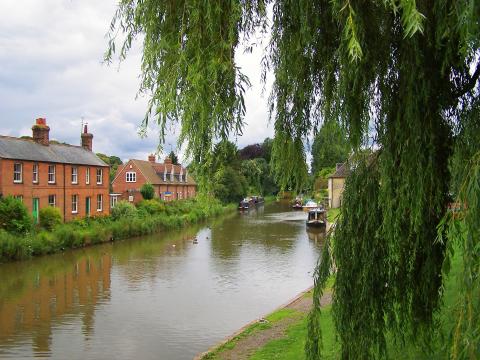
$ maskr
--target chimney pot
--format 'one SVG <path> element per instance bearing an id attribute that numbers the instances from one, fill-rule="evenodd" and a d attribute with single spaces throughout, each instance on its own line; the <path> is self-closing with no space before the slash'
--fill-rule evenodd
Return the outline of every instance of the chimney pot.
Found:
<path id="1" fill-rule="evenodd" d="M 154 163 L 156 162 L 156 156 L 154 154 L 150 154 L 148 157 L 148 161 Z"/>
<path id="2" fill-rule="evenodd" d="M 171 158 L 167 156 L 164 161 L 164 164 L 172 164 L 172 160 Z"/>

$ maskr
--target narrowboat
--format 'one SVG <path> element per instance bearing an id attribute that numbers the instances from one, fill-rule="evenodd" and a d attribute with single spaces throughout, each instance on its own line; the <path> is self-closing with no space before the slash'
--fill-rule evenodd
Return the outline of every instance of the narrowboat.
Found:
<path id="1" fill-rule="evenodd" d="M 240 210 L 249 210 L 252 204 L 251 205 L 251 200 L 247 198 L 246 198 L 241 201 L 240 202 L 238 208 Z"/>
<path id="2" fill-rule="evenodd" d="M 322 208 L 316 208 L 309 211 L 306 223 L 307 226 L 312 227 L 326 227 L 326 210 Z"/>
<path id="3" fill-rule="evenodd" d="M 301 210 L 303 206 L 302 202 L 302 198 L 300 197 L 296 197 L 296 198 L 293 203 L 292 208 L 294 210 Z"/>

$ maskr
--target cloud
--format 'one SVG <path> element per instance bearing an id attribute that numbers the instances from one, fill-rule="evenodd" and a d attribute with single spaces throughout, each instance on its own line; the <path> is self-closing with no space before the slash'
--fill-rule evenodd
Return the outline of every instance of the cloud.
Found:
<path id="1" fill-rule="evenodd" d="M 116 8 L 116 0 L 1 0 L 0 5 L 0 124 L 0 134 L 16 136 L 31 135 L 31 127 L 36 117 L 46 117 L 51 130 L 51 138 L 74 144 L 79 144 L 82 118 L 89 123 L 89 129 L 94 135 L 94 151 L 118 155 L 123 159 L 134 158 L 144 158 L 156 149 L 158 142 L 158 132 L 153 125 L 147 131 L 148 137 L 141 139 L 138 134 L 138 128 L 144 116 L 148 98 L 136 98 L 139 85 L 141 51 L 139 42 L 134 46 L 126 61 L 122 62 L 118 70 L 118 64 L 107 66 L 101 63 L 107 44 L 105 36 Z M 238 64 L 249 77 L 253 86 L 246 93 L 247 113 L 245 119 L 246 124 L 243 136 L 237 139 L 239 147 L 256 142 L 262 142 L 265 137 L 274 135 L 272 126 L 267 126 L 267 97 L 270 84 L 264 97 L 261 93 L 260 72 L 262 48 L 255 48 L 252 54 L 243 54 L 240 49 L 237 59 Z M 172 131 L 167 141 L 165 152 L 174 150 L 178 131 Z"/>

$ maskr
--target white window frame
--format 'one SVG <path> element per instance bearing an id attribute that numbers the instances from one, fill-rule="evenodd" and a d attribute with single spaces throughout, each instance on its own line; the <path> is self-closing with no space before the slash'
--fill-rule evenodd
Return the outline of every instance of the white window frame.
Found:
<path id="1" fill-rule="evenodd" d="M 78 184 L 78 167 L 76 166 L 72 166 L 71 169 L 71 183 L 74 184 Z"/>
<path id="2" fill-rule="evenodd" d="M 132 171 L 128 171 L 130 172 L 126 172 L 126 182 L 131 183 L 135 183 L 136 181 L 136 172 Z"/>
<path id="3" fill-rule="evenodd" d="M 56 166 L 54 165 L 48 165 L 48 183 L 51 184 L 55 184 L 56 180 Z M 53 169 L 53 171 L 50 170 Z"/>
<path id="4" fill-rule="evenodd" d="M 96 182 L 99 186 L 100 185 L 103 183 L 103 169 L 101 168 L 97 168 L 96 171 Z"/>
<path id="5" fill-rule="evenodd" d="M 22 183 L 23 181 L 23 164 L 21 163 L 14 163 L 14 167 L 13 182 L 16 183 Z"/>
<path id="6" fill-rule="evenodd" d="M 38 163 L 33 163 L 32 172 L 32 182 L 34 183 L 38 183 L 39 181 L 39 167 Z"/>
<path id="7" fill-rule="evenodd" d="M 88 166 L 86 169 L 86 184 L 89 185 L 90 183 L 90 169 Z"/>
<path id="8" fill-rule="evenodd" d="M 48 195 L 48 205 L 52 207 L 56 207 L 56 195 L 54 194 L 50 194 L 52 195 Z M 53 202 L 50 201 L 51 197 L 53 198 Z"/>
<path id="9" fill-rule="evenodd" d="M 118 201 L 118 197 L 115 195 L 111 197 L 111 208 L 114 208 L 116 205 Z"/>
<path id="10" fill-rule="evenodd" d="M 23 201 L 23 195 L 14 195 L 14 198 L 21 201 L 22 203 Z"/>
<path id="11" fill-rule="evenodd" d="M 77 194 L 73 194 L 71 198 L 71 212 L 75 214 L 78 213 L 78 196 Z"/>
<path id="12" fill-rule="evenodd" d="M 103 194 L 97 194 L 97 212 L 99 212 L 103 211 Z"/>

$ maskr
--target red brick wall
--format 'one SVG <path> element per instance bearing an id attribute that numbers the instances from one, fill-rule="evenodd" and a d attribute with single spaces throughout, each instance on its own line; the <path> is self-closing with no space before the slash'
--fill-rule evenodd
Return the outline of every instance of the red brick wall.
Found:
<path id="1" fill-rule="evenodd" d="M 129 161 L 122 167 L 112 183 L 113 192 L 121 194 L 119 200 L 129 200 L 129 195 L 133 196 L 133 202 L 137 203 L 143 199 L 141 194 L 140 189 L 147 181 L 133 161 Z M 172 184 L 159 184 L 154 185 L 156 197 L 160 197 L 164 192 L 168 191 L 173 192 L 171 196 L 166 198 L 166 201 L 177 200 L 177 192 L 182 192 L 181 200 L 187 198 L 187 190 L 189 193 L 189 197 L 194 197 L 196 194 L 196 190 L 194 185 Z M 136 183 L 126 183 L 126 173 L 131 171 L 136 172 Z"/>
<path id="2" fill-rule="evenodd" d="M 133 196 L 133 202 L 137 203 L 143 199 L 142 195 L 139 191 L 142 185 L 144 185 L 147 181 L 138 168 L 132 161 L 129 161 L 120 169 L 112 183 L 113 193 L 121 194 L 118 200 L 129 200 L 129 196 Z M 136 182 L 126 182 L 126 172 L 136 172 Z"/>
<path id="3" fill-rule="evenodd" d="M 109 185 L 109 167 L 103 167 L 103 178 L 102 184 L 96 184 L 96 166 L 88 166 L 90 169 L 90 184 L 86 185 L 86 170 L 87 166 L 81 165 L 77 165 L 78 173 L 78 184 L 72 184 L 71 179 L 71 171 L 72 165 L 56 164 L 50 163 L 55 166 L 55 184 L 48 184 L 48 167 L 49 163 L 38 162 L 39 172 L 39 179 L 38 183 L 33 183 L 33 161 L 21 161 L 6 159 L 0 159 L 0 192 L 4 196 L 11 195 L 15 196 L 22 195 L 24 203 L 31 212 L 33 205 L 33 198 L 39 198 L 39 209 L 48 206 L 48 199 L 49 195 L 56 195 L 56 206 L 60 211 L 66 221 L 86 216 L 86 197 L 91 197 L 91 216 L 106 215 L 110 214 Z M 22 183 L 13 183 L 13 173 L 14 163 L 22 163 Z M 72 213 L 71 198 L 73 194 L 78 195 L 78 213 Z M 97 211 L 97 195 L 103 195 L 103 211 Z"/>

